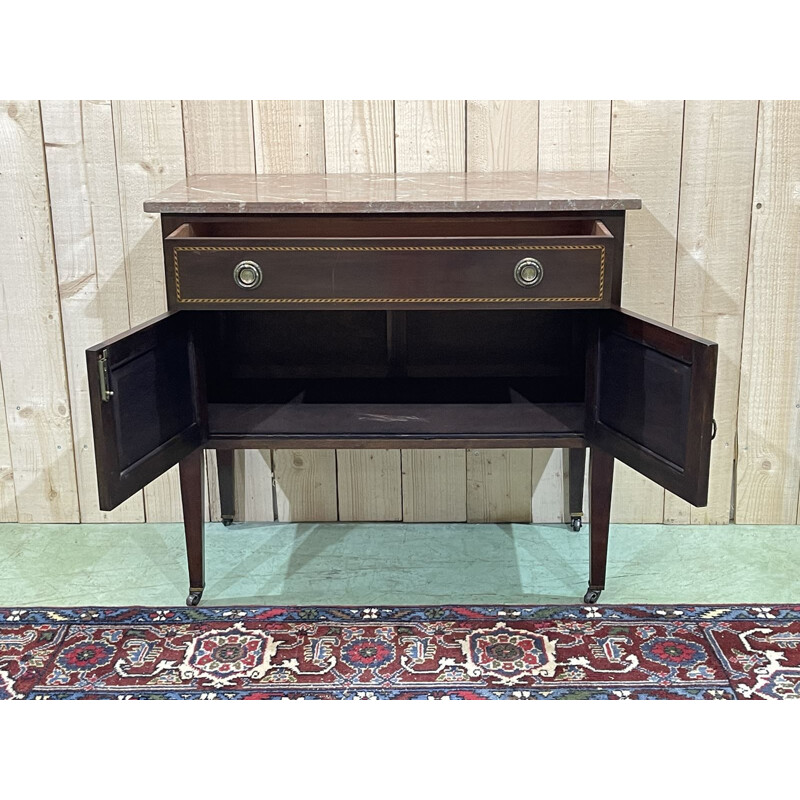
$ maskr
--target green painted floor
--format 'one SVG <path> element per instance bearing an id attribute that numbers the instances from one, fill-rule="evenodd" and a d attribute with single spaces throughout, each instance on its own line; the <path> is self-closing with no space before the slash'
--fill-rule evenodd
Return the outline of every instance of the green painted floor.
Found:
<path id="1" fill-rule="evenodd" d="M 565 525 L 423 524 L 375 523 L 237 524 L 228 528 L 216 523 L 206 525 L 206 587 L 202 605 L 296 604 L 305 605 L 524 604 L 581 602 L 588 580 L 588 527 L 576 534 Z M 100 525 L 37 525 L 1 524 L 0 529 L 0 606 L 62 606 L 183 605 L 188 586 L 181 524 Z M 611 529 L 607 585 L 601 603 L 739 603 L 770 604 L 800 602 L 800 526 L 693 526 L 617 525 Z"/>

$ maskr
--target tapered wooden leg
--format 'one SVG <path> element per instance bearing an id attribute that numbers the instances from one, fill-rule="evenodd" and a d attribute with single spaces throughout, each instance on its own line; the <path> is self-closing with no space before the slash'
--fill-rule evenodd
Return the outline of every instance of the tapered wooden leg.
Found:
<path id="1" fill-rule="evenodd" d="M 585 448 L 569 448 L 569 506 L 570 524 L 573 530 L 578 531 L 582 528 L 583 510 L 583 491 L 585 471 L 586 453 Z"/>
<path id="2" fill-rule="evenodd" d="M 223 525 L 228 526 L 233 523 L 235 514 L 235 489 L 234 466 L 234 450 L 216 450 L 221 514 Z"/>
<path id="3" fill-rule="evenodd" d="M 590 463 L 591 521 L 590 526 L 590 565 L 589 588 L 584 598 L 585 603 L 595 603 L 605 586 L 606 566 L 614 464 L 614 457 L 596 447 L 591 447 Z"/>
<path id="4" fill-rule="evenodd" d="M 194 606 L 198 604 L 204 589 L 204 463 L 203 450 L 199 448 L 179 462 L 179 469 L 186 544 L 190 587 L 186 605 Z"/>

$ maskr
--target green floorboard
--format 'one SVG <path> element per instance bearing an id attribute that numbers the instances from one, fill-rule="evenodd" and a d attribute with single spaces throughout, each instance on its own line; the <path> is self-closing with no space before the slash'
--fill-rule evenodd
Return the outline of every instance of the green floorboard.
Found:
<path id="1" fill-rule="evenodd" d="M 287 604 L 310 605 L 520 604 L 579 603 L 588 578 L 588 529 L 575 534 L 564 525 L 425 524 L 370 523 L 274 524 L 206 525 L 206 588 L 202 605 Z M 32 525 L 4 524 L 0 526 L 0 606 L 182 605 L 188 585 L 181 524 L 99 525 Z M 607 585 L 601 603 L 739 603 L 770 604 L 800 602 L 800 526 L 695 526 L 617 525 L 611 528 Z"/>

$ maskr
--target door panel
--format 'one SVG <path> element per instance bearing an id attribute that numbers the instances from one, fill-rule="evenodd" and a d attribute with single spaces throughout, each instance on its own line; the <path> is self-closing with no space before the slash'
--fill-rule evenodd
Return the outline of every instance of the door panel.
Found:
<path id="1" fill-rule="evenodd" d="M 629 312 L 610 310 L 598 314 L 597 336 L 590 353 L 587 377 L 587 440 L 694 505 L 706 505 L 717 353 L 717 345 Z"/>
<path id="2" fill-rule="evenodd" d="M 100 506 L 101 510 L 111 510 L 168 469 L 204 442 L 206 425 L 201 400 L 193 331 L 188 313 L 172 312 L 87 350 L 87 363 L 96 455 Z"/>

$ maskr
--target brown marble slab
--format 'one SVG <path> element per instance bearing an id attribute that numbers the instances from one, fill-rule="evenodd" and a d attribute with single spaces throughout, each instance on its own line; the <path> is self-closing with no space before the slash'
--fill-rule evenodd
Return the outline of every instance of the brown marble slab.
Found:
<path id="1" fill-rule="evenodd" d="M 145 212 L 170 213 L 350 213 L 434 212 L 474 212 L 603 211 L 641 208 L 641 200 L 608 172 L 564 172 L 558 173 L 494 172 L 472 173 L 327 174 L 267 175 L 192 175 L 144 203 Z"/>

